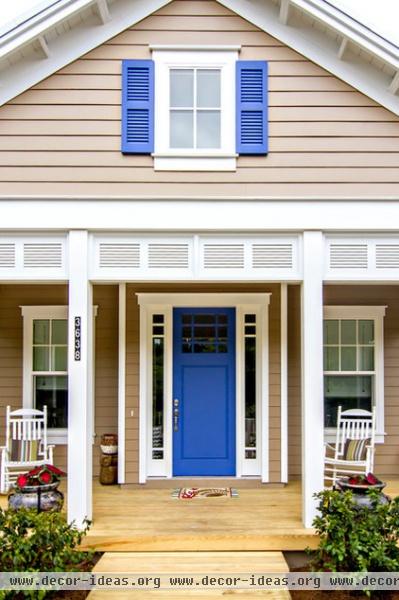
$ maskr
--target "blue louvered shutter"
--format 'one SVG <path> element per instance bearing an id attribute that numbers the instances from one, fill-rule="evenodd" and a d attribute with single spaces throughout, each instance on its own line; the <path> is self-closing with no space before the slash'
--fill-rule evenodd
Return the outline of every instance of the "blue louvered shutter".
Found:
<path id="1" fill-rule="evenodd" d="M 122 60 L 122 153 L 145 154 L 152 153 L 154 149 L 154 64 L 152 60 Z"/>
<path id="2" fill-rule="evenodd" d="M 267 61 L 237 61 L 236 66 L 236 129 L 237 135 L 236 148 L 237 154 L 267 154 L 268 150 L 267 113 Z"/>

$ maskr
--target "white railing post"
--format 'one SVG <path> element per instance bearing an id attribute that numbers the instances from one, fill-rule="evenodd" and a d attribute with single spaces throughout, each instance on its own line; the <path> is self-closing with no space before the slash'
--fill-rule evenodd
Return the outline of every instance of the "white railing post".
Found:
<path id="1" fill-rule="evenodd" d="M 92 346 L 93 326 L 92 287 L 88 279 L 88 231 L 70 231 L 69 236 L 69 298 L 68 321 L 68 481 L 68 522 L 74 521 L 80 528 L 85 518 L 92 519 L 92 413 L 93 403 L 92 392 L 93 388 L 91 379 L 92 375 L 91 350 Z"/>
<path id="2" fill-rule="evenodd" d="M 324 254 L 323 233 L 315 231 L 304 232 L 303 239 L 303 273 L 302 296 L 302 453 L 302 511 L 304 526 L 311 527 L 316 513 L 316 503 L 312 495 L 323 489 L 324 418 L 323 373 L 323 274 Z"/>

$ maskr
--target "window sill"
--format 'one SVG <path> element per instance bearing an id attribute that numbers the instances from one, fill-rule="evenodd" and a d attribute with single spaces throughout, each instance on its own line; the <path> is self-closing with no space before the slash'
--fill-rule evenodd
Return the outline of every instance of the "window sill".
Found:
<path id="1" fill-rule="evenodd" d="M 48 444 L 55 445 L 66 445 L 68 442 L 68 433 L 67 429 L 53 429 L 49 428 L 47 432 L 47 436 Z"/>
<path id="2" fill-rule="evenodd" d="M 154 160 L 154 171 L 236 171 L 236 154 L 225 154 L 195 153 L 168 153 L 160 154 L 153 154 Z"/>

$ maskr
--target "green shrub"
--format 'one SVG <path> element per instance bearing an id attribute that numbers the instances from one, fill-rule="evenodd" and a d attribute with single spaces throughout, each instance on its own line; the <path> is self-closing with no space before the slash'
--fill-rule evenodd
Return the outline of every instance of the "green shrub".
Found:
<path id="1" fill-rule="evenodd" d="M 314 570 L 355 572 L 370 571 L 399 571 L 399 549 L 397 545 L 399 538 L 399 497 L 394 499 L 389 504 L 378 504 L 379 491 L 371 489 L 367 492 L 372 501 L 372 508 L 360 507 L 355 505 L 351 491 L 344 492 L 325 490 L 314 496 L 319 500 L 319 513 L 313 524 L 320 537 L 320 541 L 311 564 Z"/>
<path id="2" fill-rule="evenodd" d="M 93 558 L 94 551 L 85 552 L 77 549 L 90 526 L 90 522 L 86 521 L 83 530 L 79 530 L 72 524 L 67 523 L 63 514 L 58 512 L 38 512 L 30 510 L 0 510 L 0 571 L 27 571 L 31 572 L 60 571 L 75 571 L 84 570 L 84 564 Z M 21 592 L 24 597 L 42 599 L 51 592 L 42 590 L 38 592 L 34 591 Z M 15 591 L 11 592 L 0 592 L 0 599 L 15 598 Z"/>

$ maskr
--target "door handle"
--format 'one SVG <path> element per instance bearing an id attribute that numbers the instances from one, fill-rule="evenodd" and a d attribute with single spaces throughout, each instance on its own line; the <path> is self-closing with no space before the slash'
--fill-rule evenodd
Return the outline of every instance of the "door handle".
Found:
<path id="1" fill-rule="evenodd" d="M 179 400 L 174 398 L 173 403 L 173 427 L 175 433 L 179 430 Z"/>

